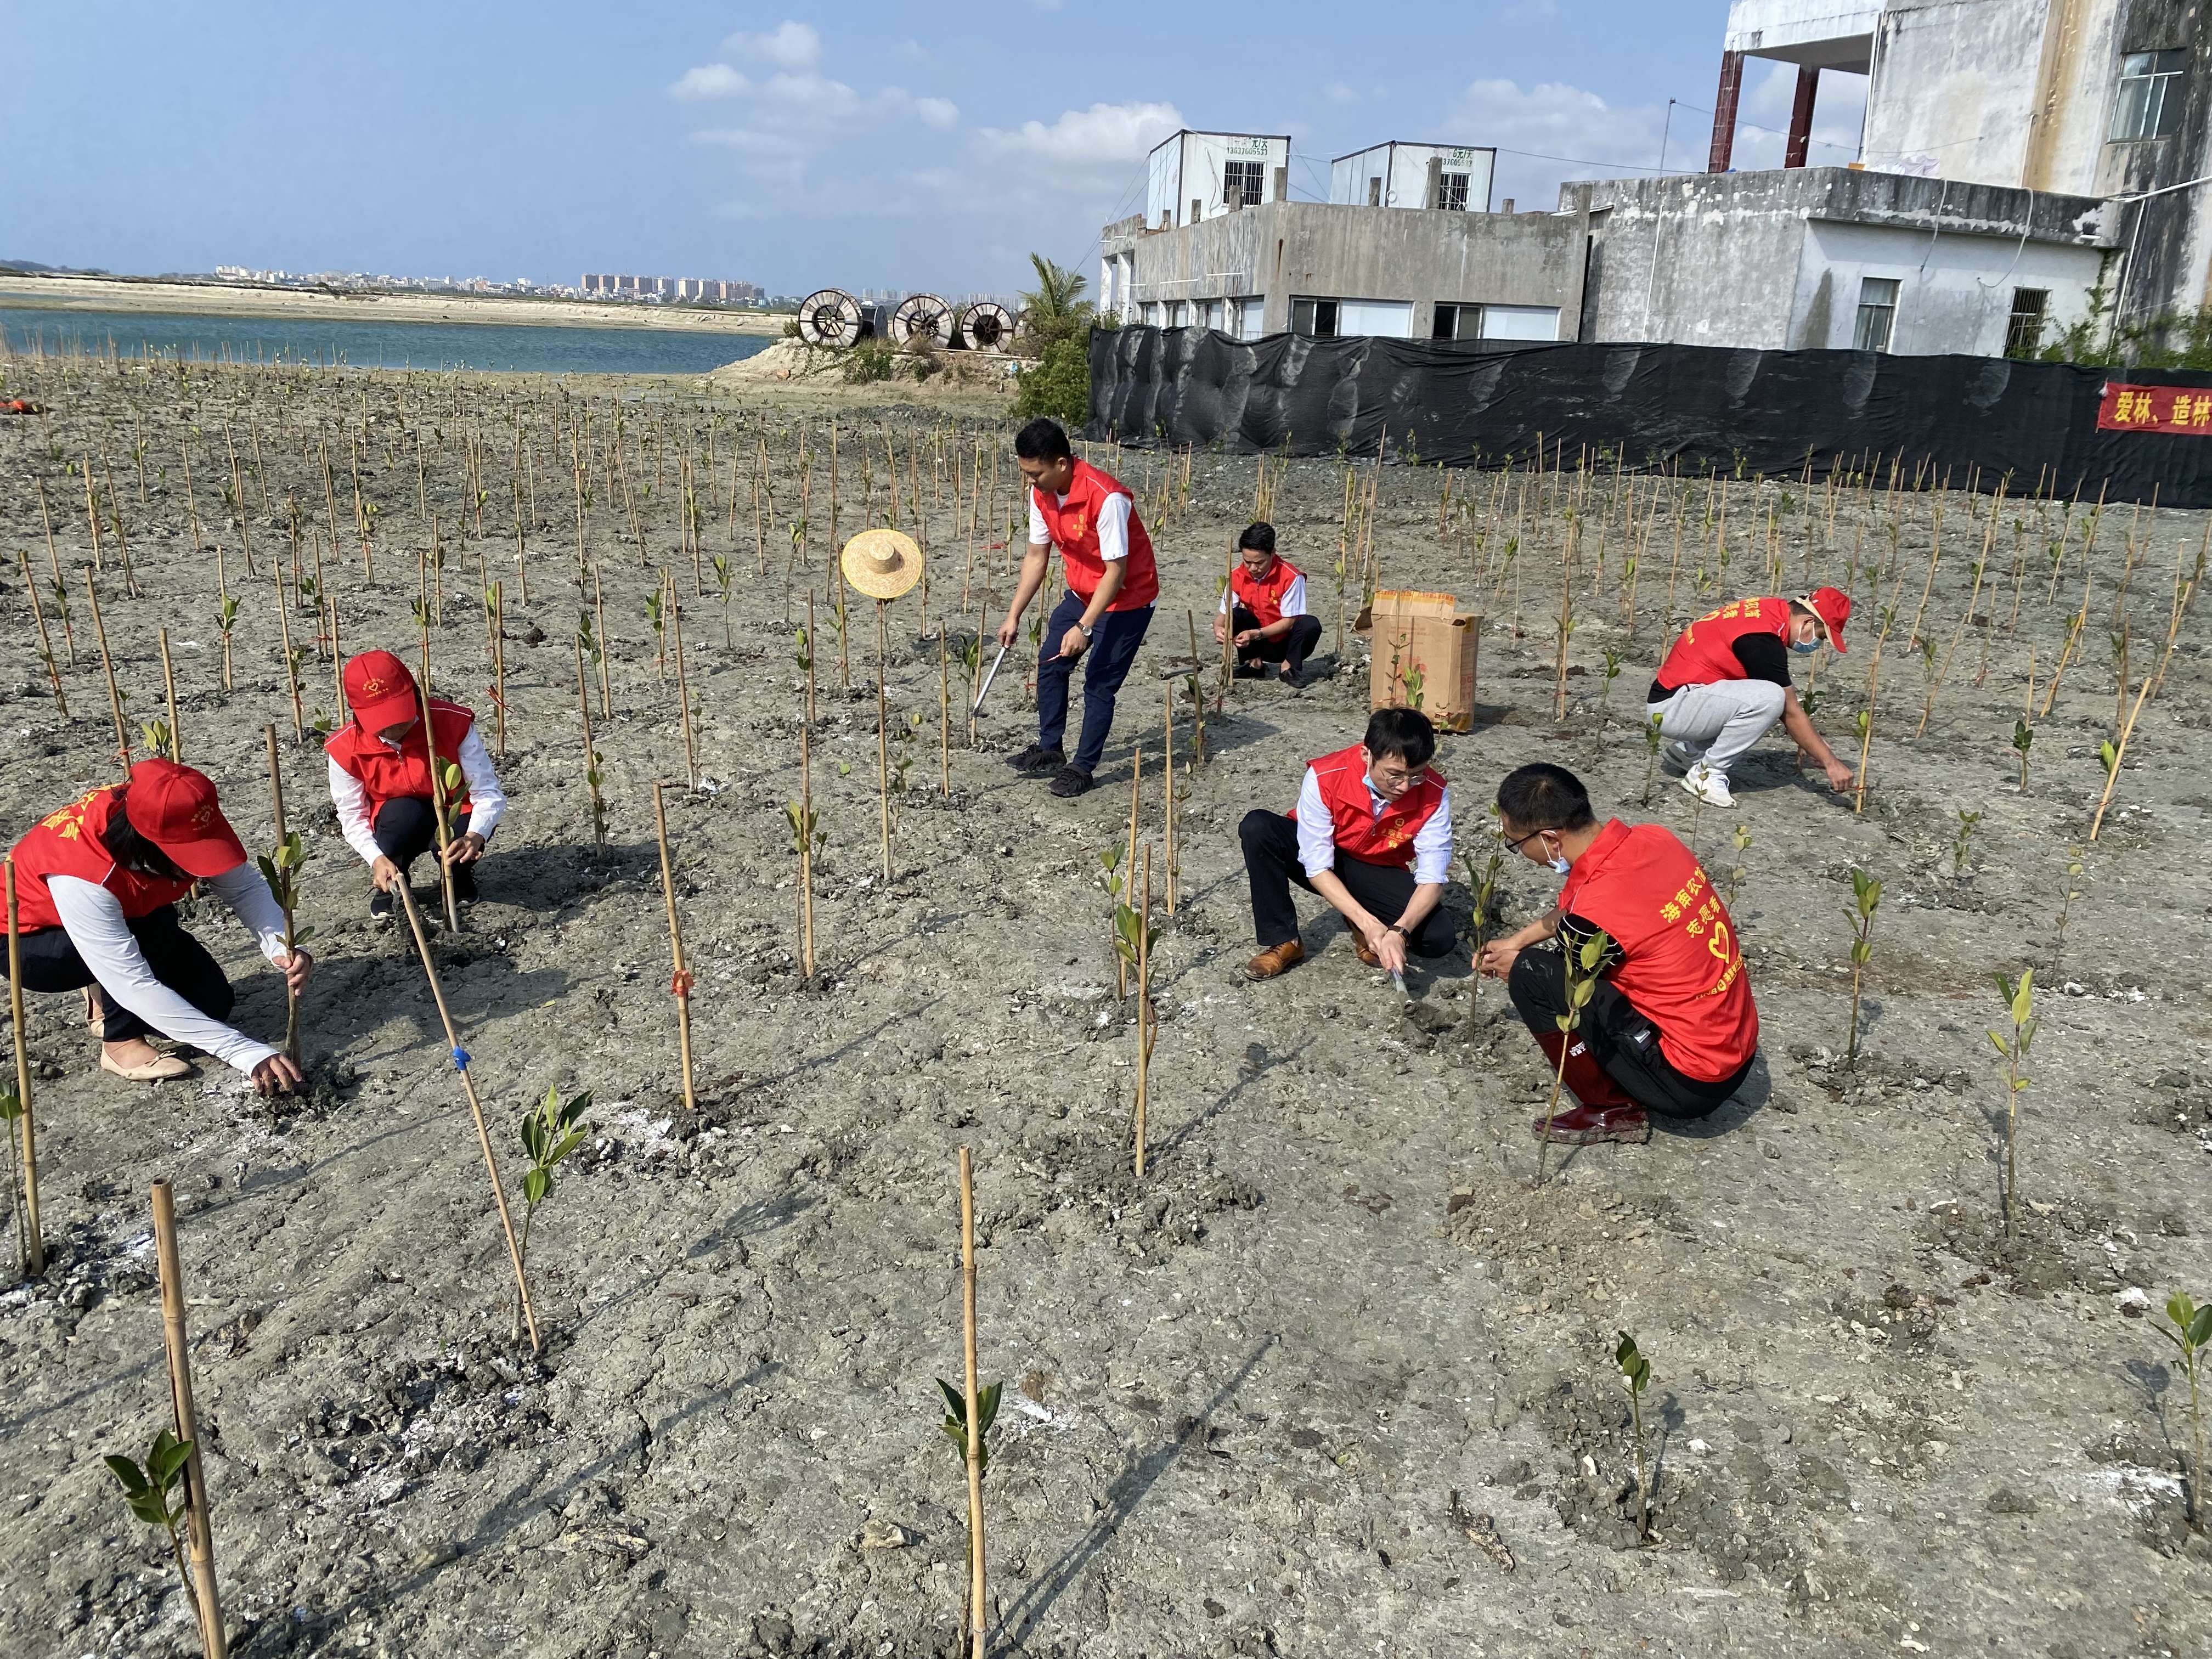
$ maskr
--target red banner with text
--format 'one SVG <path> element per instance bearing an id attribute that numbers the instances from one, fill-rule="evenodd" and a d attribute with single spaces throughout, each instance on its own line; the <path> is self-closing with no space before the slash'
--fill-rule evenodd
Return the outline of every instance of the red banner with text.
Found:
<path id="1" fill-rule="evenodd" d="M 2212 392 L 2203 388 L 2135 385 L 2107 381 L 2103 387 L 2096 425 L 2101 429 L 2212 435 Z"/>

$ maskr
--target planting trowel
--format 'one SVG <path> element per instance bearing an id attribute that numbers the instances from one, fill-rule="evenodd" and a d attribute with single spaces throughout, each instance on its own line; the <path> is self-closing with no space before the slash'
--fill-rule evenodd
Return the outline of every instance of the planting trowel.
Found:
<path id="1" fill-rule="evenodd" d="M 1011 646 L 1002 645 L 989 670 L 985 676 L 971 710 L 971 719 L 980 719 L 983 702 Z"/>

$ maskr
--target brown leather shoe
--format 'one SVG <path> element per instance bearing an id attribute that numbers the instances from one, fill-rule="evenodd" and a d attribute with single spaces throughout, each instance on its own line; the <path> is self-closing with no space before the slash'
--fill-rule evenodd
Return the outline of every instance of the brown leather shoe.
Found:
<path id="1" fill-rule="evenodd" d="M 1365 966 L 1371 969 L 1379 969 L 1382 964 L 1379 956 L 1369 946 L 1364 937 L 1354 934 L 1354 948 L 1357 957 Z"/>
<path id="2" fill-rule="evenodd" d="M 1278 976 L 1303 961 L 1305 954 L 1302 943 L 1295 939 L 1285 943 L 1263 950 L 1249 961 L 1244 969 L 1247 978 L 1255 981 L 1264 981 Z"/>
<path id="3" fill-rule="evenodd" d="M 1551 1120 L 1549 1139 L 1553 1143 L 1576 1145 L 1607 1143 L 1643 1144 L 1651 1137 L 1647 1112 L 1639 1106 L 1595 1108 L 1577 1104 L 1561 1109 Z M 1532 1121 L 1532 1137 L 1540 1141 L 1546 1139 L 1546 1119 L 1539 1117 Z"/>

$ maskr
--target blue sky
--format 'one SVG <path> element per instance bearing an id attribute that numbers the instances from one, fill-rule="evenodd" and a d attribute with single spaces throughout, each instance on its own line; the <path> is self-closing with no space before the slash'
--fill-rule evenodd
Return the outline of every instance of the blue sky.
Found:
<path id="1" fill-rule="evenodd" d="M 1042 0 L 933 8 L 861 0 L 836 9 L 554 0 L 380 0 L 372 6 L 69 3 L 0 7 L 0 61 L 8 64 L 8 159 L 0 167 L 0 256 L 145 273 L 239 265 L 574 281 L 584 270 L 746 278 L 788 293 L 827 284 L 963 292 L 1015 287 L 1031 248 L 1094 273 L 1097 227 L 1139 206 L 1144 149 L 1178 125 L 1293 135 L 1292 194 L 1322 196 L 1329 158 L 1382 139 L 1444 139 L 1529 153 L 1501 155 L 1496 196 L 1548 208 L 1561 179 L 1657 166 L 1663 140 L 1670 171 L 1703 166 L 1726 13 L 1724 0 L 1394 5 L 1380 14 L 1299 0 L 1262 9 Z M 1754 62 L 1747 73 L 1736 165 L 1778 166 L 1794 71 Z M 1850 159 L 1864 83 L 1832 74 L 1824 79 L 1814 162 Z"/>

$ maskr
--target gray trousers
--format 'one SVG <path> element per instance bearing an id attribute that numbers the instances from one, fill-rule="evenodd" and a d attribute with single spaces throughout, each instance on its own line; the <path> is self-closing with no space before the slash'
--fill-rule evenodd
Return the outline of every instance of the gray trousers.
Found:
<path id="1" fill-rule="evenodd" d="M 1662 737 L 1701 752 L 1701 763 L 1714 772 L 1725 775 L 1734 761 L 1747 750 L 1782 717 L 1788 689 L 1766 681 L 1746 679 L 1683 686 L 1665 701 L 1648 703 L 1647 715 L 1660 715 Z"/>

